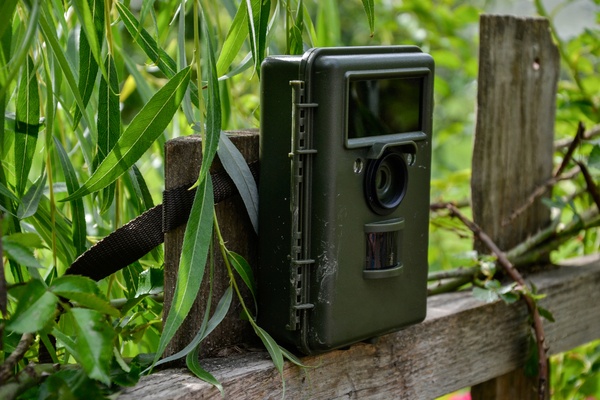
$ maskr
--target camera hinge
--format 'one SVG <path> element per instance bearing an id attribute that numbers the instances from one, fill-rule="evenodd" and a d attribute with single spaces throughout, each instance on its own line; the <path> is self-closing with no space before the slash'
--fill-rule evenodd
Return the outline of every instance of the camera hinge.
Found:
<path id="1" fill-rule="evenodd" d="M 312 139 L 310 133 L 310 119 L 314 108 L 319 106 L 315 103 L 306 102 L 305 87 L 304 80 L 289 81 L 292 88 L 292 116 L 291 149 L 289 155 L 291 159 L 291 184 L 290 193 L 291 227 L 290 280 L 290 307 L 289 322 L 286 327 L 290 330 L 296 330 L 300 329 L 304 313 L 315 306 L 308 302 L 308 268 L 316 262 L 309 257 L 310 250 L 308 241 L 310 225 L 311 168 L 312 162 L 312 156 L 318 152 L 312 148 Z"/>

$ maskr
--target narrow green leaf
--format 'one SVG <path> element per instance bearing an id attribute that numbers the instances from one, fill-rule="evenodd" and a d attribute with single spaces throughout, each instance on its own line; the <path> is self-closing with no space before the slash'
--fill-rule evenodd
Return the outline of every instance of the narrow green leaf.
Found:
<path id="1" fill-rule="evenodd" d="M 304 21 L 303 2 L 299 0 L 298 7 L 296 13 L 296 17 L 294 22 L 290 29 L 289 36 L 290 34 L 289 54 L 302 54 L 304 51 L 303 35 L 304 27 Z"/>
<path id="2" fill-rule="evenodd" d="M 50 211 L 50 202 L 44 195 L 41 200 L 37 211 L 29 221 L 44 240 L 50 249 L 53 242 L 53 238 L 57 238 L 58 248 L 57 254 L 63 265 L 68 266 L 73 262 L 76 255 L 73 245 L 71 234 L 71 228 L 70 223 L 64 215 L 58 210 L 54 215 L 53 221 Z"/>
<path id="3" fill-rule="evenodd" d="M 212 46 L 213 40 L 211 32 L 208 28 L 208 24 L 205 20 L 203 24 L 205 36 L 209 39 L 204 41 L 207 45 L 207 68 L 206 68 L 208 87 L 207 93 L 206 126 L 205 146 L 203 152 L 203 159 L 200 170 L 198 181 L 201 182 L 207 177 L 211 165 L 217 151 L 221 129 L 221 107 L 217 73 L 215 61 L 214 50 Z"/>
<path id="4" fill-rule="evenodd" d="M 260 74 L 260 67 L 265 55 L 267 30 L 271 5 L 271 0 L 246 0 L 246 3 L 248 11 L 248 22 L 249 26 L 248 31 L 251 35 L 251 39 L 250 42 L 253 55 L 254 63 L 257 74 Z"/>
<path id="5" fill-rule="evenodd" d="M 200 345 L 200 344 L 221 322 L 224 318 L 229 310 L 232 302 L 233 294 L 233 290 L 231 286 L 229 286 L 221 298 L 217 306 L 213 315 L 207 323 L 201 327 L 199 331 L 192 341 L 183 349 L 176 353 L 157 362 L 155 366 L 174 361 L 182 358 L 186 356 Z"/>
<path id="6" fill-rule="evenodd" d="M 98 74 L 98 65 L 93 55 L 86 35 L 80 32 L 79 63 L 79 81 L 78 86 L 84 105 L 86 107 L 92 94 L 96 82 L 96 78 Z M 82 111 L 78 108 L 75 109 L 73 126 L 76 128 L 82 116 Z M 80 31 L 84 31 L 82 27 Z"/>
<path id="7" fill-rule="evenodd" d="M 14 55 L 11 59 L 11 63 L 14 67 L 5 73 L 5 68 L 0 68 L 0 99 L 5 98 L 6 93 L 12 82 L 17 76 L 21 67 L 28 57 L 27 53 L 31 48 L 32 41 L 33 41 L 37 32 L 38 22 L 40 15 L 40 7 L 43 2 L 33 2 L 30 12 L 27 18 L 27 29 L 25 35 L 21 41 Z M 9 36 L 8 34 L 2 37 L 4 41 Z M 8 58 L 8 52 L 3 52 L 4 56 Z M 12 28 L 12 24 L 8 25 Z"/>
<path id="8" fill-rule="evenodd" d="M 114 60 L 110 54 L 106 59 L 106 68 L 109 81 L 101 77 L 98 106 L 98 117 L 97 121 L 98 131 L 98 149 L 95 161 L 95 166 L 103 161 L 116 144 L 121 134 L 120 102 L 119 99 L 119 82 L 115 65 Z"/>
<path id="9" fill-rule="evenodd" d="M 20 201 L 13 192 L 9 189 L 2 183 L 0 183 L 0 194 L 15 202 L 20 202 Z"/>
<path id="10" fill-rule="evenodd" d="M 72 241 L 77 255 L 82 254 L 86 249 L 86 226 L 84 205 L 82 199 L 75 199 L 70 202 L 72 210 Z M 74 168 L 71 161 L 58 138 L 54 137 L 54 143 L 65 178 L 65 181 L 69 195 L 76 192 L 79 186 Z"/>
<path id="11" fill-rule="evenodd" d="M 12 20 L 16 7 L 18 0 L 4 0 L 0 6 L 0 37 L 2 37 L 7 29 L 8 28 L 12 27 Z"/>
<path id="12" fill-rule="evenodd" d="M 76 342 L 70 337 L 63 332 L 61 331 L 55 326 L 53 330 L 52 331 L 52 335 L 56 337 L 64 346 L 67 351 L 71 354 L 76 355 L 77 353 Z"/>
<path id="13" fill-rule="evenodd" d="M 129 169 L 154 142 L 163 132 L 170 122 L 181 102 L 190 79 L 191 69 L 187 67 L 175 75 L 164 87 L 159 90 L 134 118 L 114 147 L 86 182 L 73 194 L 63 201 L 68 201 L 97 191 L 109 185 Z"/>
<path id="14" fill-rule="evenodd" d="M 106 60 L 106 69 L 109 82 L 102 76 L 99 91 L 98 114 L 97 122 L 98 128 L 97 155 L 94 161 L 94 168 L 105 159 L 108 153 L 113 149 L 121 134 L 120 102 L 119 97 L 119 82 L 114 61 L 110 53 Z M 102 190 L 101 197 L 101 206 L 100 213 L 103 214 L 110 208 L 114 198 L 116 184 L 112 183 Z"/>
<path id="15" fill-rule="evenodd" d="M 92 133 L 92 136 L 96 135 L 96 129 L 95 125 L 92 125 L 88 118 L 87 113 L 85 113 L 85 106 L 80 94 L 73 72 L 76 69 L 70 64 L 65 55 L 64 50 L 59 42 L 56 32 L 50 25 L 45 14 L 51 12 L 44 8 L 44 14 L 41 15 L 39 19 L 39 26 L 41 27 L 43 35 L 46 40 L 46 44 L 51 48 L 53 54 L 56 59 L 65 78 L 77 105 L 80 109 L 83 119 L 86 120 L 87 126 Z M 39 3 L 44 4 L 44 2 L 40 2 Z M 36 5 L 39 2 L 35 2 Z"/>
<path id="16" fill-rule="evenodd" d="M 108 324 L 103 315 L 94 310 L 79 308 L 74 308 L 70 310 L 73 315 L 77 330 L 76 346 L 77 352 L 74 356 L 81 365 L 90 378 L 96 379 L 108 385 L 111 383 L 110 376 L 113 342 L 115 333 L 112 327 Z"/>
<path id="17" fill-rule="evenodd" d="M 255 292 L 253 271 L 247 261 L 240 255 L 229 250 L 227 254 L 232 265 L 244 282 L 251 292 L 253 297 L 255 298 L 256 294 Z"/>
<path id="18" fill-rule="evenodd" d="M 154 207 L 154 202 L 151 195 L 146 182 L 140 170 L 134 165 L 133 165 L 129 172 L 129 176 L 131 180 L 132 188 L 136 196 L 140 202 L 140 211 L 144 211 L 153 207 Z"/>
<path id="19" fill-rule="evenodd" d="M 46 288 L 42 282 L 38 280 L 32 280 L 19 290 L 17 296 L 17 309 L 6 327 L 7 330 L 18 333 L 36 332 L 42 329 L 53 320 L 58 299 L 54 294 L 47 292 Z"/>
<path id="20" fill-rule="evenodd" d="M 258 191 L 256 183 L 248 165 L 243 156 L 237 148 L 225 134 L 221 132 L 219 140 L 218 154 L 219 158 L 228 174 L 231 178 L 239 192 L 243 201 L 254 229 L 258 234 Z"/>
<path id="21" fill-rule="evenodd" d="M 211 384 L 218 388 L 222 396 L 224 395 L 224 391 L 222 386 L 220 382 L 211 374 L 207 371 L 202 368 L 199 362 L 199 352 L 200 346 L 196 346 L 195 349 L 186 356 L 186 364 L 189 370 L 193 373 L 199 378 L 206 382 Z"/>
<path id="22" fill-rule="evenodd" d="M 600 169 L 600 144 L 599 146 L 598 144 L 593 147 L 588 160 L 588 166 L 591 168 Z"/>
<path id="23" fill-rule="evenodd" d="M 96 0 L 72 0 L 71 3 L 81 23 L 81 30 L 87 40 L 91 54 L 92 54 L 97 67 L 100 66 L 103 76 L 107 77 L 107 73 L 102 63 L 103 60 L 101 55 L 102 45 L 100 40 L 103 36 L 104 28 L 104 1 Z"/>
<path id="24" fill-rule="evenodd" d="M 29 189 L 22 199 L 22 202 L 19 206 L 17 210 L 17 218 L 22 219 L 27 218 L 33 215 L 37 212 L 38 206 L 44 191 L 46 180 L 46 176 L 44 172 L 39 178 Z"/>
<path id="25" fill-rule="evenodd" d="M 252 324 L 256 334 L 260 338 L 267 350 L 277 370 L 281 373 L 283 372 L 283 355 L 281 349 L 273 338 L 264 330 L 257 325 L 256 324 Z"/>
<path id="26" fill-rule="evenodd" d="M 74 275 L 65 275 L 54 280 L 49 290 L 56 295 L 78 303 L 78 305 L 96 310 L 96 311 L 116 317 L 120 317 L 120 313 L 116 308 L 112 307 L 108 301 L 104 297 L 97 286 L 96 282 L 86 277 Z"/>
<path id="27" fill-rule="evenodd" d="M 7 236 L 3 236 L 3 240 L 9 240 L 12 242 L 17 243 L 23 246 L 30 248 L 38 248 L 36 249 L 44 248 L 44 245 L 40 237 L 37 233 L 30 232 L 26 233 L 14 233 Z"/>
<path id="28" fill-rule="evenodd" d="M 284 348 L 280 346 L 279 347 L 283 356 L 294 364 L 300 367 L 304 368 L 308 368 L 311 367 L 304 364 L 303 364 L 299 358 Z"/>
<path id="29" fill-rule="evenodd" d="M 18 242 L 11 240 L 11 236 L 3 237 L 2 239 L 3 251 L 7 254 L 9 258 L 20 264 L 29 268 L 33 268 L 42 269 L 43 267 L 35 257 L 31 249 Z"/>
<path id="30" fill-rule="evenodd" d="M 321 0 L 318 5 L 317 18 L 317 32 L 318 36 L 316 45 L 320 47 L 339 46 L 341 43 L 341 28 L 339 12 L 336 0 Z"/>
<path id="31" fill-rule="evenodd" d="M 236 57 L 239 53 L 248 34 L 248 7 L 242 2 L 239 6 L 228 32 L 225 40 L 223 44 L 218 58 L 216 67 L 218 76 L 222 76 L 226 73 Z"/>
<path id="32" fill-rule="evenodd" d="M 174 76 L 176 72 L 176 63 L 162 48 L 158 46 L 156 42 L 151 36 L 141 25 L 136 19 L 132 13 L 127 9 L 125 5 L 119 2 L 115 2 L 116 6 L 122 21 L 135 42 L 140 46 L 153 63 L 155 63 L 164 74 L 168 77 Z"/>
<path id="33" fill-rule="evenodd" d="M 34 63 L 31 57 L 27 57 L 27 63 L 23 68 L 19 86 L 16 111 L 14 152 L 15 162 L 16 190 L 19 195 L 23 195 L 28 181 L 28 177 L 32 163 L 38 138 L 39 128 L 40 107 L 38 85 Z"/>
<path id="34" fill-rule="evenodd" d="M 370 34 L 372 38 L 374 34 L 374 20 L 375 16 L 374 9 L 374 1 L 372 0 L 362 0 L 363 5 L 368 21 L 370 29 Z"/>
<path id="35" fill-rule="evenodd" d="M 170 341 L 193 305 L 202 281 L 209 247 L 212 236 L 213 210 L 214 204 L 212 183 L 210 179 L 205 179 L 200 184 L 196 192 L 194 201 L 184 236 L 179 270 L 172 303 L 167 319 L 164 325 L 154 363 L 158 361 Z"/>

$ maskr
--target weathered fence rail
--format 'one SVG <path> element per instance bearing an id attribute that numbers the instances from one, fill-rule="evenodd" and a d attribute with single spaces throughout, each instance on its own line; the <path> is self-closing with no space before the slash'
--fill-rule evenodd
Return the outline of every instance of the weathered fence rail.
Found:
<path id="1" fill-rule="evenodd" d="M 526 345 L 530 328 L 525 304 L 519 302 L 509 306 L 502 302 L 484 303 L 475 299 L 470 292 L 437 295 L 428 300 L 428 316 L 423 323 L 383 337 L 375 344 L 357 344 L 346 350 L 334 351 L 323 355 L 304 358 L 303 362 L 314 367 L 304 370 L 287 362 L 284 371 L 286 399 L 429 399 L 503 375 L 523 365 L 526 355 Z M 547 297 L 540 302 L 542 306 L 552 311 L 557 322 L 544 324 L 551 355 L 560 353 L 600 337 L 600 256 L 570 260 L 565 267 L 537 274 L 530 279 Z M 202 365 L 222 383 L 227 399 L 280 399 L 283 392 L 283 381 L 264 350 L 201 360 Z M 160 371 L 143 378 L 136 387 L 127 389 L 119 396 L 119 400 L 142 399 L 198 399 L 221 398 L 218 390 L 182 369 Z"/>
<path id="2" fill-rule="evenodd" d="M 526 307 L 522 302 L 508 305 L 501 302 L 481 303 L 468 291 L 429 297 L 427 319 L 422 323 L 383 337 L 375 344 L 359 343 L 350 348 L 302 359 L 310 367 L 305 370 L 286 362 L 283 375 L 284 383 L 264 350 L 252 348 L 253 334 L 234 310 L 205 347 L 201 364 L 223 384 L 226 398 L 268 399 L 286 397 L 292 399 L 430 399 L 471 385 L 474 399 L 527 399 L 535 396 L 534 384 L 522 374 L 531 329 Z M 535 200 L 525 211 L 515 216 L 514 211 L 527 203 L 529 194 L 552 176 L 554 101 L 559 60 L 545 20 L 483 15 L 481 42 L 477 129 L 474 152 L 472 185 L 474 218 L 505 251 L 550 223 L 549 212 Z M 557 322 L 544 324 L 549 354 L 556 354 L 600 338 L 600 255 L 569 260 L 559 268 L 541 271 L 526 277 L 546 296 L 540 305 L 552 312 Z M 219 390 L 181 369 L 170 369 L 142 378 L 137 386 L 123 391 L 118 399 L 193 399 L 220 398 Z M 166 153 L 166 187 L 170 188 L 194 181 L 200 164 L 200 143 L 198 137 L 188 137 L 169 142 Z M 255 237 L 238 198 L 218 206 L 218 214 L 228 246 L 255 263 Z M 165 310 L 172 298 L 183 234 L 182 227 L 165 238 Z M 203 288 L 192 313 L 169 347 L 168 353 L 172 354 L 186 345 L 198 328 L 207 291 Z M 232 135 L 249 163 L 257 159 L 257 132 Z M 215 302 L 227 283 L 227 277 L 216 272 Z M 217 357 L 219 348 L 226 348 L 227 357 Z M 238 349 L 235 343 L 247 343 Z"/>

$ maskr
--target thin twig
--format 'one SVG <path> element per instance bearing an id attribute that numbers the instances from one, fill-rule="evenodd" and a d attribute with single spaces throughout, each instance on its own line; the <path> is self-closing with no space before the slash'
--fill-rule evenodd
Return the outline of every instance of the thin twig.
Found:
<path id="1" fill-rule="evenodd" d="M 8 356 L 4 362 L 0 367 L 0 385 L 4 384 L 5 382 L 13 376 L 14 369 L 18 362 L 22 359 L 33 343 L 35 336 L 31 333 L 26 333 L 22 335 L 22 336 L 20 341 L 14 351 Z"/>
<path id="2" fill-rule="evenodd" d="M 600 211 L 600 193 L 586 165 L 578 161 L 575 161 L 580 168 L 586 182 L 587 187 L 587 191 L 589 192 L 597 207 Z"/>
<path id="3" fill-rule="evenodd" d="M 443 210 L 447 209 L 447 202 L 436 202 L 430 204 L 430 210 L 433 211 Z M 469 200 L 470 199 L 465 199 L 458 201 L 452 203 L 458 208 L 464 208 L 472 206 Z"/>
<path id="4" fill-rule="evenodd" d="M 548 362 L 546 354 L 545 342 L 545 338 L 542 321 L 537 307 L 533 299 L 527 294 L 529 291 L 523 278 L 508 259 L 503 251 L 501 251 L 493 241 L 479 226 L 462 214 L 458 208 L 451 204 L 448 204 L 448 208 L 452 215 L 456 216 L 468 227 L 480 241 L 486 245 L 490 251 L 496 255 L 499 264 L 505 271 L 521 288 L 525 294 L 523 297 L 526 303 L 533 320 L 533 328 L 535 333 L 539 358 L 538 389 L 538 396 L 540 400 L 545 400 L 548 378 Z"/>
<path id="5" fill-rule="evenodd" d="M 430 296 L 454 291 L 464 285 L 473 281 L 473 275 L 469 276 L 465 276 L 452 279 L 444 282 L 440 282 L 439 284 L 430 286 L 427 289 L 427 295 Z"/>
<path id="6" fill-rule="evenodd" d="M 550 188 L 560 181 L 573 179 L 577 174 L 581 171 L 579 167 L 575 167 L 570 170 L 564 174 L 560 176 L 556 176 L 549 179 L 542 185 L 536 188 L 522 205 L 512 212 L 510 216 L 501 223 L 503 227 L 509 224 L 513 221 L 530 207 L 532 206 L 536 199 L 544 195 L 547 191 Z"/>
<path id="7" fill-rule="evenodd" d="M 428 274 L 427 281 L 435 281 L 452 278 L 472 277 L 478 273 L 480 269 L 477 265 L 476 267 L 463 267 L 450 270 L 438 271 L 432 272 Z"/>
<path id="8" fill-rule="evenodd" d="M 580 121 L 574 138 L 570 144 L 560 166 L 559 166 L 557 170 L 554 174 L 554 178 L 560 176 L 563 171 L 571 160 L 573 155 L 575 151 L 579 145 L 583 137 L 585 130 L 585 125 Z"/>
<path id="9" fill-rule="evenodd" d="M 582 141 L 589 141 L 600 135 L 600 124 L 594 126 L 588 130 L 583 134 Z M 562 148 L 569 147 L 573 140 L 574 139 L 566 138 L 565 139 L 561 139 L 554 142 L 554 150 L 558 150 Z"/>

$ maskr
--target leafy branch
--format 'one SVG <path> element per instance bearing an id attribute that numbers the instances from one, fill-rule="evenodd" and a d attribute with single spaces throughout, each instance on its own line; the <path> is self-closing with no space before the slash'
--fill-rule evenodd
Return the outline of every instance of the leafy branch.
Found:
<path id="1" fill-rule="evenodd" d="M 490 237 L 476 224 L 470 220 L 456 207 L 450 203 L 446 205 L 451 215 L 457 218 L 470 229 L 477 238 L 497 257 L 498 263 L 512 280 L 517 283 L 517 290 L 523 294 L 523 298 L 528 308 L 530 314 L 533 320 L 533 328 L 535 333 L 539 363 L 538 380 L 538 399 L 543 400 L 546 398 L 546 394 L 548 382 L 548 362 L 546 352 L 545 338 L 542 320 L 536 303 L 522 276 L 509 260 L 504 252 L 500 250 Z"/>

